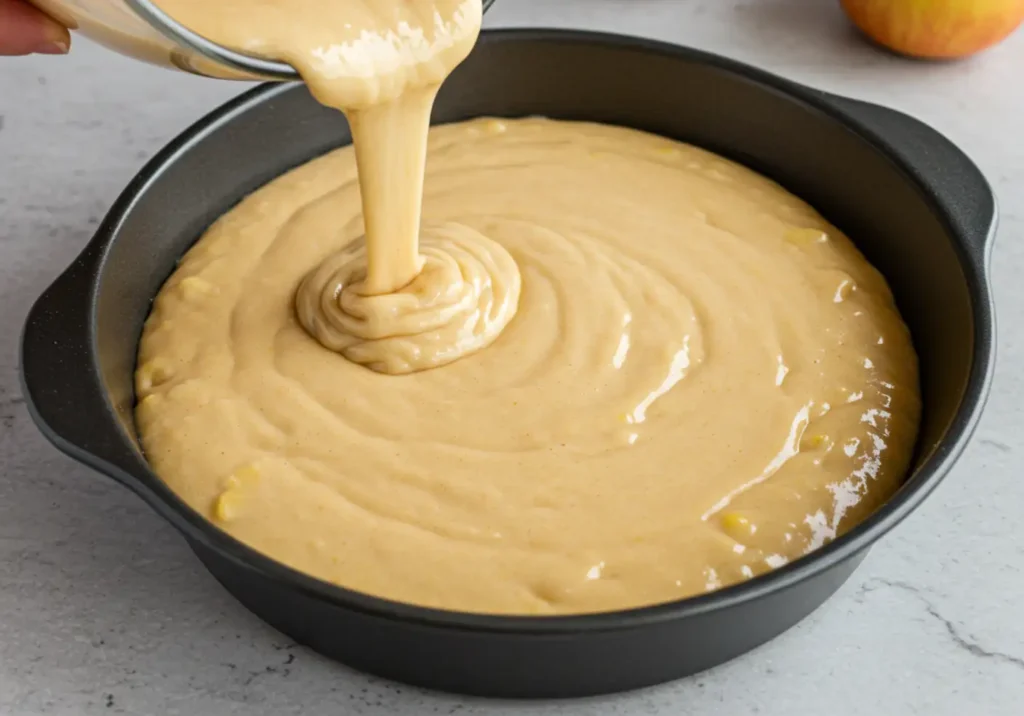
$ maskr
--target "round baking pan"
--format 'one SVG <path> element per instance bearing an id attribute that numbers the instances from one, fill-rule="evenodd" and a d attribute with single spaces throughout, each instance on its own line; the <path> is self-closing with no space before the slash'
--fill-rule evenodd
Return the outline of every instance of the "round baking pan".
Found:
<path id="1" fill-rule="evenodd" d="M 40 298 L 27 318 L 22 345 L 23 384 L 30 410 L 44 434 L 61 450 L 127 486 L 178 529 L 211 572 L 246 607 L 302 644 L 364 671 L 423 686 L 458 692 L 507 697 L 567 697 L 631 689 L 692 674 L 746 652 L 789 628 L 825 601 L 851 574 L 873 543 L 907 516 L 947 474 L 973 431 L 989 387 L 994 358 L 994 317 L 987 267 L 996 219 L 995 201 L 989 185 L 969 158 L 933 129 L 896 111 L 823 93 L 713 55 L 640 39 L 566 31 L 486 31 L 474 52 L 443 87 L 433 117 L 438 124 L 483 115 L 538 115 L 632 126 L 709 148 L 766 174 L 806 200 L 847 233 L 888 279 L 919 351 L 924 412 L 914 466 L 898 493 L 865 522 L 813 554 L 744 584 L 668 604 L 611 613 L 552 617 L 480 615 L 422 608 L 361 594 L 306 576 L 249 549 L 184 504 L 150 470 L 138 445 L 133 419 L 133 373 L 138 339 L 152 299 L 180 256 L 217 217 L 251 191 L 284 171 L 351 139 L 342 116 L 317 104 L 301 84 L 257 87 L 200 120 L 156 156 L 126 188 L 85 250 Z"/>

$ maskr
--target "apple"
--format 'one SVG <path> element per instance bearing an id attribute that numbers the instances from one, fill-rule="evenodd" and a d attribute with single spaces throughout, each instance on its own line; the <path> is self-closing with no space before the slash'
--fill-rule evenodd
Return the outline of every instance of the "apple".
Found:
<path id="1" fill-rule="evenodd" d="M 855 25 L 875 42 L 898 53 L 918 58 L 945 59 L 965 57 L 995 45 L 1011 34 L 1024 20 L 1024 0 L 840 0 L 843 9 Z"/>

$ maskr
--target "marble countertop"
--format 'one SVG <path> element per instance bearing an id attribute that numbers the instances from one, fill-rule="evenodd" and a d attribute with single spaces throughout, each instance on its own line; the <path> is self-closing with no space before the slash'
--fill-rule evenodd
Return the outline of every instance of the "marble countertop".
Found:
<path id="1" fill-rule="evenodd" d="M 838 596 L 795 629 L 751 654 L 691 679 L 632 694 L 573 702 L 509 704 L 421 692 L 352 672 L 292 643 L 247 613 L 206 573 L 178 535 L 130 493 L 58 453 L 38 434 L 25 411 L 17 377 L 17 340 L 25 314 L 35 297 L 78 253 L 117 194 L 147 158 L 194 119 L 243 88 L 236 84 L 199 79 L 134 63 L 78 39 L 70 58 L 0 59 L 0 713 L 9 716 L 48 714 L 181 714 L 187 716 L 317 714 L 392 716 L 523 714 L 553 716 L 633 714 L 898 715 L 1020 714 L 1024 696 L 1024 625 L 1019 606 L 1024 590 L 1024 445 L 1018 436 L 1024 423 L 1024 146 L 1024 32 L 990 53 L 963 63 L 927 64 L 897 59 L 867 46 L 848 28 L 834 2 L 797 0 L 501 0 L 488 25 L 546 25 L 611 30 L 681 42 L 730 56 L 824 89 L 887 104 L 918 116 L 945 133 L 975 158 L 999 194 L 1003 218 L 994 264 L 1000 335 L 995 387 L 980 428 L 954 472 L 920 510 L 878 545 Z"/>

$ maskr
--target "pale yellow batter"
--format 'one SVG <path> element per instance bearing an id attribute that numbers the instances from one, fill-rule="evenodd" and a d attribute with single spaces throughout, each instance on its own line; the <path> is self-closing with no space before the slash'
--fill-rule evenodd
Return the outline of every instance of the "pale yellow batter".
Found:
<path id="1" fill-rule="evenodd" d="M 277 29 L 267 0 L 246 16 L 197 11 L 190 26 L 233 46 L 289 59 L 311 80 L 318 97 L 346 111 L 355 128 L 356 149 L 342 148 L 270 182 L 218 220 L 186 256 L 157 297 L 139 348 L 137 423 L 146 453 L 156 472 L 189 503 L 243 542 L 302 571 L 364 592 L 423 605 L 476 612 L 576 614 L 663 602 L 741 581 L 803 555 L 855 524 L 893 493 L 909 463 L 919 416 L 916 359 L 885 282 L 843 235 L 802 202 L 762 176 L 699 149 L 628 129 L 537 119 L 481 119 L 431 130 L 421 217 L 419 195 L 426 117 L 438 81 L 466 55 L 479 27 L 479 1 L 349 0 L 328 5 L 375 10 L 367 16 L 324 13 L 323 54 L 369 70 L 338 77 L 307 61 L 320 38 Z M 430 6 L 436 11 L 423 33 L 389 34 L 404 11 Z M 356 44 L 330 45 L 331 33 L 355 16 L 367 31 Z M 390 74 L 376 35 L 416 60 Z M 180 17 L 199 0 L 163 0 Z M 433 49 L 416 55 L 412 35 Z M 288 4 L 312 12 L 320 0 Z M 255 18 L 240 30 L 229 17 Z"/>
<path id="2" fill-rule="evenodd" d="M 803 203 L 759 175 L 701 150 L 626 129 L 548 121 L 484 119 L 432 130 L 424 207 L 427 232 L 478 231 L 506 247 L 523 274 L 518 314 L 491 347 L 440 368 L 404 376 L 380 375 L 326 350 L 305 332 L 295 316 L 292 297 L 308 272 L 362 233 L 353 150 L 342 148 L 265 186 L 219 220 L 190 252 L 157 298 L 140 347 L 138 426 L 154 469 L 192 505 L 246 543 L 303 571 L 362 591 L 421 604 L 476 611 L 538 613 L 601 610 L 663 601 L 733 583 L 799 556 L 856 523 L 894 492 L 909 461 L 919 411 L 914 353 L 883 280 L 840 233 Z"/>

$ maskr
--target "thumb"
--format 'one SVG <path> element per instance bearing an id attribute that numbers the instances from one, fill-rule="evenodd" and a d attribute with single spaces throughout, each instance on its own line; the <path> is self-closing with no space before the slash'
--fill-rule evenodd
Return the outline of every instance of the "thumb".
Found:
<path id="1" fill-rule="evenodd" d="M 66 54 L 70 46 L 70 35 L 67 29 L 39 10 L 22 0 L 0 0 L 0 55 L 25 55 L 33 53 L 54 54 Z"/>

